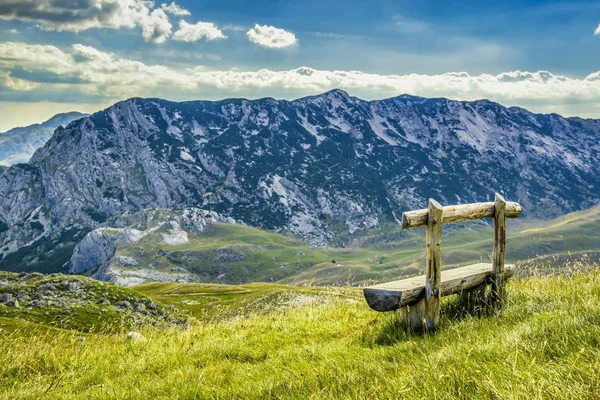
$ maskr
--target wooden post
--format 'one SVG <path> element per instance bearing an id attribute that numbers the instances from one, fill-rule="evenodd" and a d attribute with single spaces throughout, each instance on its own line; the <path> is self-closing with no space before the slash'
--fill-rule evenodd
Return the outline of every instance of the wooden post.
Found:
<path id="1" fill-rule="evenodd" d="M 426 268 L 425 301 L 426 314 L 425 317 L 425 328 L 428 330 L 435 330 L 439 320 L 439 310 L 441 294 L 440 292 L 441 282 L 441 235 L 442 229 L 443 207 L 436 201 L 430 198 L 428 209 L 428 220 L 426 234 Z"/>
<path id="2" fill-rule="evenodd" d="M 495 198 L 494 227 L 494 241 L 492 267 L 492 302 L 497 303 L 503 299 L 504 291 L 504 263 L 505 253 L 506 231 L 505 219 L 506 215 L 506 201 L 500 194 L 496 193 Z"/>
<path id="3" fill-rule="evenodd" d="M 404 308 L 407 322 L 410 328 L 417 330 L 434 331 L 439 321 L 439 310 L 441 294 L 441 234 L 443 211 L 443 207 L 436 201 L 430 198 L 429 202 L 426 235 L 426 266 L 425 297 L 416 302 Z"/>

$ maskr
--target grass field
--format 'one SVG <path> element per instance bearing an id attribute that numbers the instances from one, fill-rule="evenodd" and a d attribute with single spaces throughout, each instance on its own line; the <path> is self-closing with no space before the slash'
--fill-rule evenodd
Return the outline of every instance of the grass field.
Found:
<path id="1" fill-rule="evenodd" d="M 156 269 L 170 269 L 185 263 L 210 277 L 216 274 L 242 274 L 241 284 L 193 283 L 149 283 L 129 288 L 119 288 L 82 277 L 34 276 L 26 280 L 13 274 L 0 290 L 0 294 L 10 288 L 27 299 L 42 295 L 51 306 L 11 308 L 0 302 L 0 399 L 236 399 L 294 398 L 303 399 L 421 398 L 576 399 L 600 398 L 600 251 L 600 206 L 547 222 L 529 223 L 510 221 L 506 262 L 518 262 L 518 275 L 508 283 L 507 300 L 501 309 L 486 309 L 476 314 L 467 313 L 455 297 L 443 299 L 440 329 L 434 334 L 407 333 L 400 313 L 378 313 L 369 309 L 358 286 L 372 280 L 382 281 L 420 272 L 424 256 L 423 231 L 398 232 L 389 227 L 377 236 L 365 238 L 358 248 L 315 249 L 297 240 L 245 226 L 217 224 L 184 244 L 163 249 L 151 234 L 138 245 L 122 248 L 119 255 L 135 256 L 152 263 Z M 444 264 L 449 267 L 487 257 L 491 251 L 491 227 L 475 223 L 445 228 L 443 240 Z M 144 324 L 145 316 L 136 311 L 136 304 L 153 304 L 176 320 L 187 319 L 187 324 Z M 65 306 L 60 304 L 67 287 L 75 281 L 81 295 L 70 294 Z M 136 342 L 125 338 L 130 328 L 140 331 L 148 340 Z M 133 304 L 130 310 L 117 309 L 116 303 L 126 300 Z M 111 300 L 110 305 L 100 305 L 103 298 Z M 46 289 L 49 282 L 57 289 Z M 244 283 L 251 280 L 271 282 Z"/>
<path id="2" fill-rule="evenodd" d="M 27 322 L 25 318 L 4 318 L 0 339 L 0 398 L 9 399 L 236 399 L 295 398 L 301 399 L 416 398 L 588 399 L 600 397 L 600 272 L 596 265 L 584 266 L 570 262 L 566 274 L 513 279 L 509 282 L 507 301 L 503 308 L 474 315 L 466 314 L 455 299 L 447 297 L 443 303 L 440 330 L 433 336 L 406 333 L 397 313 L 382 314 L 369 310 L 358 288 L 298 287 L 262 283 L 236 286 L 181 284 L 148 284 L 133 288 L 136 293 L 149 296 L 159 303 L 174 304 L 189 315 L 190 324 L 184 328 L 147 328 L 140 331 L 148 341 L 134 342 L 126 340 L 124 331 L 86 333 Z"/>

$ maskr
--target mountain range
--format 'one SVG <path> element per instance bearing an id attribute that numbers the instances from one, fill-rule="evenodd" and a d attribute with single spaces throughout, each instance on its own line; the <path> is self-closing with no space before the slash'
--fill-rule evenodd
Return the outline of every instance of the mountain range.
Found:
<path id="1" fill-rule="evenodd" d="M 56 129 L 50 140 L 25 164 L 17 164 L 0 176 L 0 267 L 54 270 L 68 270 L 75 246 L 94 229 L 111 226 L 127 215 L 150 209 L 202 209 L 224 219 L 294 236 L 316 246 L 343 246 L 367 232 L 396 223 L 404 210 L 426 207 L 428 197 L 450 204 L 491 200 L 494 192 L 503 193 L 507 199 L 522 203 L 525 217 L 545 219 L 589 207 L 597 202 L 600 179 L 595 167 L 600 160 L 600 121 L 539 114 L 485 100 L 471 102 L 403 96 L 373 101 L 360 100 L 338 89 L 323 94 L 290 101 L 272 99 L 172 102 L 160 99 L 133 98 Z"/>
<path id="2" fill-rule="evenodd" d="M 89 115 L 77 112 L 69 112 L 56 115 L 43 123 L 30 125 L 25 127 L 19 127 L 0 134 L 0 164 L 9 165 L 20 163 L 26 163 L 37 149 L 43 146 L 53 134 L 54 130 L 60 126 L 65 126 L 74 120 L 85 117 Z"/>

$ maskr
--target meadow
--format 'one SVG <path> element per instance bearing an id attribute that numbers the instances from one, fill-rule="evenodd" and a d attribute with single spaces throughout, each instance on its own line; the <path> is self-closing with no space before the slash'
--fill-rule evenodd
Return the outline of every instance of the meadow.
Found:
<path id="1" fill-rule="evenodd" d="M 148 327 L 138 330 L 147 340 L 133 341 L 126 339 L 126 330 L 85 332 L 30 322 L 22 316 L 0 318 L 0 397 L 7 399 L 141 399 L 154 398 L 177 399 L 259 399 L 272 398 L 353 399 L 424 398 L 583 399 L 600 397 L 600 272 L 596 266 L 570 262 L 560 273 L 552 276 L 538 275 L 511 279 L 505 304 L 500 309 L 486 308 L 474 313 L 467 313 L 456 298 L 446 298 L 443 303 L 440 329 L 434 334 L 407 333 L 400 313 L 381 314 L 370 310 L 362 297 L 360 287 L 298 287 L 263 283 L 237 286 L 225 285 L 158 283 L 134 287 L 131 292 L 138 297 L 148 296 L 160 304 L 176 306 L 188 316 L 188 325 L 176 327 Z"/>

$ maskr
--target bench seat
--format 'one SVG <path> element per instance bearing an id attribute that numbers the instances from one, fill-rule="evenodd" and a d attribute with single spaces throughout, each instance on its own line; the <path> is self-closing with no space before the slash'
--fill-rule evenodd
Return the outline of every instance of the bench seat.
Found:
<path id="1" fill-rule="evenodd" d="M 388 311 L 392 311 L 404 306 L 413 304 L 424 298 L 425 286 L 425 274 L 411 278 L 380 284 L 364 288 L 364 295 L 369 306 L 374 310 L 382 312 Z M 441 271 L 441 295 L 444 296 L 475 288 L 485 283 L 489 283 L 491 279 L 492 267 L 492 263 L 479 263 L 459 268 L 444 270 Z M 510 264 L 505 264 L 505 279 L 510 278 L 514 274 L 515 266 Z"/>

